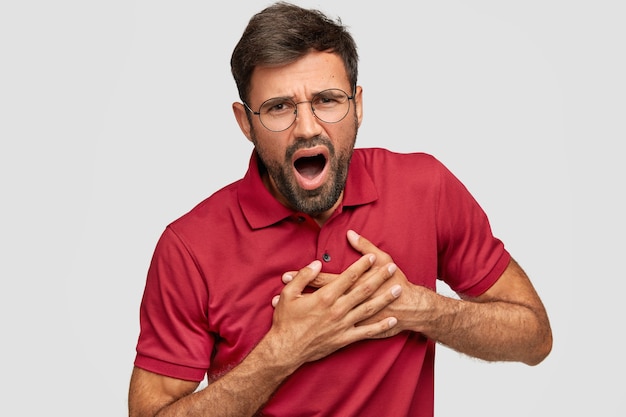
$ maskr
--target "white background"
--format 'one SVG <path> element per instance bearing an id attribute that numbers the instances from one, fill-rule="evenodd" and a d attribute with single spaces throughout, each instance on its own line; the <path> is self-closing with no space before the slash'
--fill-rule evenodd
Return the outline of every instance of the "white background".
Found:
<path id="1" fill-rule="evenodd" d="M 239 132 L 229 105 L 238 98 L 229 70 L 230 53 L 251 15 L 269 4 L 265 1 L 214 2 L 202 1 L 23 1 L 4 1 L 0 7 L 0 303 L 2 407 L 13 415 L 125 416 L 126 396 L 138 329 L 138 309 L 151 252 L 164 226 L 220 187 L 244 175 L 251 146 Z M 556 341 L 551 356 L 537 367 L 476 361 L 440 347 L 437 358 L 436 416 L 624 416 L 624 392 L 623 257 L 625 172 L 622 161 L 626 114 L 625 14 L 622 1 L 513 1 L 365 2 L 298 1 L 340 17 L 356 37 L 361 57 L 360 83 L 364 88 L 365 120 L 359 133 L 358 146 L 383 146 L 398 151 L 426 151 L 438 157 L 466 184 L 491 217 L 493 229 L 531 276 L 548 309 Z"/>

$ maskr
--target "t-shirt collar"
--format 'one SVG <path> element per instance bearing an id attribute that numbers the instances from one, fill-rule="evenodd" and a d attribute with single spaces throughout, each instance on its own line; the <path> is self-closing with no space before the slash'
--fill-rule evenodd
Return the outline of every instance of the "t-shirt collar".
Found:
<path id="1" fill-rule="evenodd" d="M 250 226 L 254 229 L 267 227 L 297 213 L 280 203 L 266 188 L 260 176 L 256 151 L 252 151 L 248 169 L 238 188 L 238 197 L 240 206 L 244 215 Z M 342 202 L 343 207 L 368 204 L 376 200 L 378 196 L 374 183 L 366 168 L 360 151 L 355 148 L 351 161 Z"/>

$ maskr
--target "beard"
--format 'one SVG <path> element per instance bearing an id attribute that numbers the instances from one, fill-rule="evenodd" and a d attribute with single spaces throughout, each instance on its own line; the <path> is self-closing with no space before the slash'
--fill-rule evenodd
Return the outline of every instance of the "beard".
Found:
<path id="1" fill-rule="evenodd" d="M 332 208 L 340 197 L 345 187 L 350 162 L 356 140 L 358 126 L 355 118 L 355 127 L 353 135 L 345 147 L 336 149 L 330 139 L 324 136 L 318 136 L 308 139 L 299 139 L 286 150 L 284 159 L 280 161 L 267 158 L 262 148 L 258 146 L 254 132 L 251 132 L 260 163 L 261 169 L 265 169 L 279 192 L 287 201 L 291 208 L 312 216 L 322 213 Z M 328 180 L 321 186 L 313 190 L 302 189 L 298 184 L 294 176 L 293 170 L 292 157 L 297 150 L 322 145 L 329 149 L 329 160 L 325 162 L 330 165 Z"/>

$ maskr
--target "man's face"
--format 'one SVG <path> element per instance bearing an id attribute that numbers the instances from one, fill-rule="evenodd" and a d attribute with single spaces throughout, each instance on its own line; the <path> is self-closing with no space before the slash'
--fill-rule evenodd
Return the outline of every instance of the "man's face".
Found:
<path id="1" fill-rule="evenodd" d="M 348 114 L 340 122 L 326 123 L 320 120 L 312 113 L 310 103 L 297 104 L 297 120 L 285 131 L 273 132 L 264 127 L 257 116 L 253 116 L 248 132 L 242 128 L 254 145 L 261 160 L 267 169 L 268 176 L 264 180 L 269 189 L 283 204 L 316 217 L 327 218 L 338 205 L 343 192 L 349 164 L 362 114 L 361 109 L 361 88 L 358 87 L 354 100 L 350 100 Z M 278 67 L 257 67 L 252 75 L 249 105 L 256 112 L 263 102 L 273 97 L 288 97 L 296 103 L 308 101 L 319 92 L 329 89 L 341 89 L 349 95 L 353 94 L 342 59 L 335 54 L 326 52 L 312 52 L 293 63 Z"/>

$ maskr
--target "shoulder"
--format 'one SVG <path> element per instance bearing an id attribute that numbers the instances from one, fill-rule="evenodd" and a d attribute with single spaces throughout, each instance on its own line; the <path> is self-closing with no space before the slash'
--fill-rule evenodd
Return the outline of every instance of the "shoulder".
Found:
<path id="1" fill-rule="evenodd" d="M 404 183 L 409 182 L 415 182 L 419 183 L 428 182 L 431 186 L 439 182 L 442 177 L 449 175 L 448 169 L 434 156 L 425 152 L 403 153 L 396 152 L 383 148 L 359 148 L 354 150 L 352 164 L 366 171 L 372 178 L 375 181 L 386 178 Z"/>
<path id="2" fill-rule="evenodd" d="M 358 148 L 354 150 L 353 159 L 364 164 L 369 168 L 384 169 L 388 169 L 395 170 L 399 166 L 413 169 L 430 170 L 442 169 L 443 165 L 437 158 L 430 154 L 422 152 L 404 153 L 396 152 L 383 148 Z"/>
<path id="3" fill-rule="evenodd" d="M 241 180 L 239 180 L 226 186 L 215 192 L 200 202 L 185 213 L 171 222 L 167 227 L 179 234 L 189 235 L 190 234 L 203 234 L 210 230 L 214 230 L 218 225 L 223 224 L 225 219 L 231 218 L 234 210 L 239 211 L 238 196 L 238 190 Z"/>

